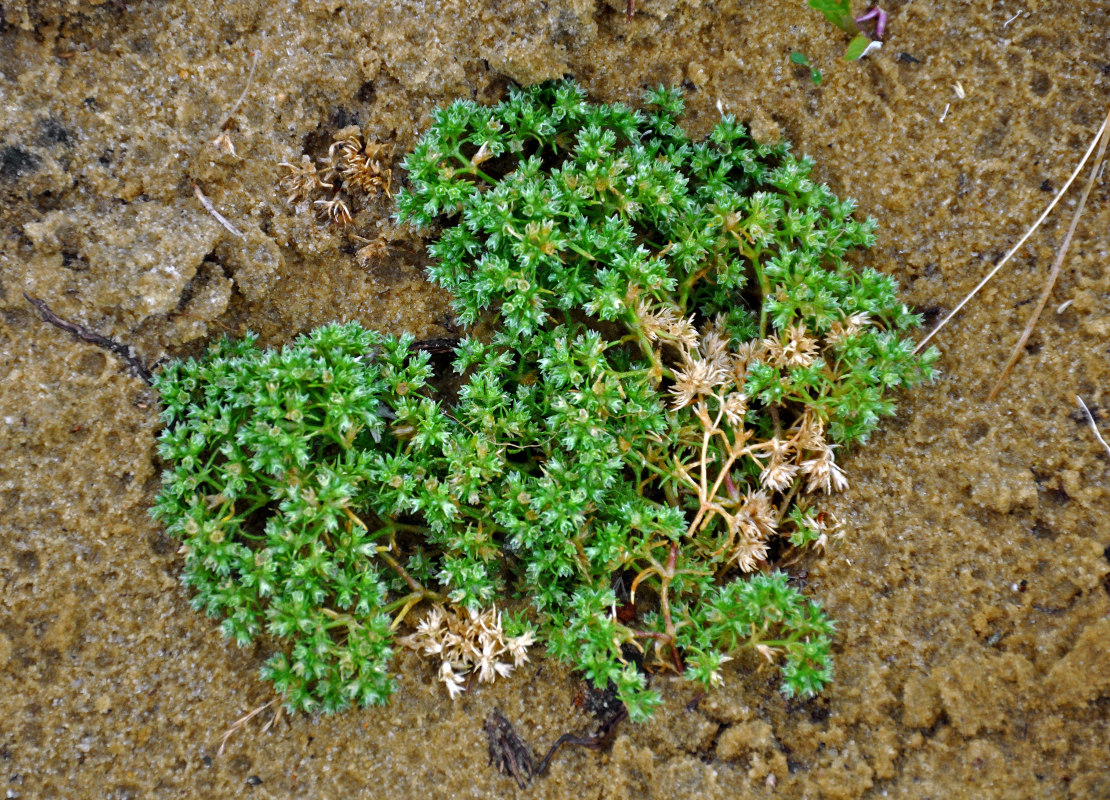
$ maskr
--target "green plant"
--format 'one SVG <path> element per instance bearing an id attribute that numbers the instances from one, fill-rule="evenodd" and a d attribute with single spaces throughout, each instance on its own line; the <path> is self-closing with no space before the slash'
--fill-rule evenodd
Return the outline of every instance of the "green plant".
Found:
<path id="1" fill-rule="evenodd" d="M 867 438 L 881 416 L 894 411 L 886 393 L 931 377 L 935 350 L 915 358 L 904 335 L 919 322 L 897 299 L 895 282 L 871 269 L 855 270 L 844 259 L 851 248 L 872 243 L 874 227 L 810 176 L 812 162 L 781 145 L 757 145 L 738 122 L 725 116 L 704 143 L 691 143 L 677 123 L 683 108 L 680 92 L 651 91 L 646 111 L 588 103 L 580 87 L 563 82 L 516 90 L 495 107 L 460 100 L 443 109 L 404 163 L 409 185 L 397 198 L 400 219 L 440 231 L 428 275 L 451 291 L 463 322 L 489 321 L 493 335 L 460 341 L 452 364 L 462 383 L 450 403 L 433 391 L 430 360 L 407 339 L 375 334 L 353 324 L 325 326 L 276 353 L 224 341 L 204 358 L 169 365 L 156 379 L 166 410 L 159 452 L 170 465 L 154 512 L 186 546 L 186 576 L 197 606 L 224 617 L 224 632 L 245 643 L 266 630 L 285 647 L 263 669 L 291 708 L 331 710 L 388 698 L 391 631 L 418 602 L 454 605 L 423 622 L 413 645 L 435 652 L 435 637 L 471 626 L 515 659 L 534 638 L 599 686 L 612 680 L 634 719 L 646 718 L 658 701 L 640 669 L 673 669 L 707 685 L 722 682 L 721 664 L 746 647 L 780 666 L 784 693 L 808 697 L 829 681 L 831 622 L 775 568 L 808 546 L 824 545 L 834 524 L 814 507 L 812 494 L 845 486 L 834 448 Z M 508 618 L 504 635 L 480 612 L 508 590 L 527 602 L 526 617 Z M 460 656 L 440 673 L 453 695 L 461 686 L 457 669 L 509 670 Z"/>
<path id="2" fill-rule="evenodd" d="M 194 589 L 193 606 L 223 618 L 222 632 L 244 645 L 265 631 L 289 647 L 270 658 L 263 671 L 291 708 L 337 710 L 354 701 L 366 704 L 385 701 L 393 689 L 387 666 L 392 654 L 390 615 L 418 595 L 405 591 L 403 570 L 389 575 L 390 566 L 400 567 L 388 551 L 402 526 L 388 519 L 370 529 L 355 512 L 367 508 L 380 488 L 370 477 L 377 447 L 398 407 L 408 407 L 421 392 L 429 372 L 426 356 L 409 357 L 407 340 L 391 339 L 350 324 L 323 327 L 278 352 L 259 352 L 252 335 L 237 343 L 222 339 L 203 359 L 172 362 L 155 375 L 166 425 L 159 442 L 159 454 L 170 466 L 152 513 L 185 545 L 184 581 Z"/>
<path id="3" fill-rule="evenodd" d="M 850 0 L 808 0 L 808 6 L 822 14 L 826 20 L 850 36 L 854 36 L 859 32 L 852 15 Z"/>
<path id="4" fill-rule="evenodd" d="M 818 69 L 811 65 L 804 53 L 798 52 L 792 52 L 790 55 L 791 62 L 809 68 L 811 80 L 814 85 L 819 85 L 822 80 L 822 75 Z"/>
<path id="5" fill-rule="evenodd" d="M 826 20 L 847 34 L 852 38 L 844 54 L 844 58 L 849 61 L 858 60 L 872 43 L 871 39 L 858 28 L 856 19 L 852 16 L 850 0 L 808 0 L 808 6 L 822 14 Z M 882 28 L 885 23 L 884 15 L 876 37 L 882 39 Z"/>

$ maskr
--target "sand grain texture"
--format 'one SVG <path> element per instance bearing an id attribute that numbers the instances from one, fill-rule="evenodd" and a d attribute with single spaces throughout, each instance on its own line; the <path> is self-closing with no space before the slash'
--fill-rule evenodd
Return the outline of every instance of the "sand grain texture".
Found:
<path id="1" fill-rule="evenodd" d="M 156 396 L 112 356 L 42 323 L 21 292 L 44 298 L 58 314 L 133 345 L 145 361 L 197 352 L 210 337 L 253 329 L 271 346 L 335 318 L 430 338 L 452 333 L 448 298 L 423 282 L 424 240 L 392 226 L 387 202 L 361 209 L 353 230 L 384 247 L 364 266 L 353 256 L 361 243 L 285 206 L 278 163 L 324 152 L 333 132 L 352 124 L 403 154 L 437 107 L 458 96 L 495 101 L 509 84 L 573 75 L 597 100 L 636 102 L 650 84 L 686 85 L 690 133 L 705 134 L 722 108 L 817 158 L 816 176 L 880 221 L 880 244 L 856 260 L 898 277 L 909 301 L 935 321 L 1013 244 L 1074 167 L 1110 101 L 1110 11 L 1103 2 L 894 2 L 886 46 L 860 65 L 840 60 L 846 38 L 797 0 L 698 2 L 641 0 L 629 25 L 619 0 L 524 2 L 39 2 L 4 3 L 0 19 L 0 767 L 7 798 L 304 797 L 481 798 L 517 795 L 516 784 L 487 766 L 481 722 L 496 705 L 538 749 L 590 720 L 572 705 L 576 684 L 568 670 L 545 660 L 451 704 L 426 663 L 399 655 L 400 689 L 390 707 L 244 728 L 216 758 L 220 735 L 234 719 L 271 698 L 256 674 L 266 648 L 238 649 L 189 606 L 176 547 L 145 514 L 158 486 Z M 998 400 L 983 402 L 1024 323 L 1068 224 L 1070 197 L 1006 270 L 941 336 L 940 380 L 901 399 L 898 417 L 843 461 L 853 487 L 830 506 L 848 525 L 846 541 L 804 566 L 809 587 L 838 622 L 836 681 L 821 698 L 787 704 L 752 660 L 730 663 L 725 685 L 694 704 L 696 686 L 662 679 L 665 707 L 651 724 L 622 726 L 610 753 L 567 748 L 528 793 L 535 798 L 1104 798 L 1110 796 L 1109 460 L 1074 404 L 1080 393 L 1110 435 L 1110 180 L 1093 191 L 1049 307 Z M 259 61 L 252 88 L 224 128 L 235 154 L 210 144 L 245 85 L 254 51 Z M 230 235 L 195 199 L 196 185 L 244 236 Z M 800 49 L 825 76 L 819 88 L 787 57 Z"/>

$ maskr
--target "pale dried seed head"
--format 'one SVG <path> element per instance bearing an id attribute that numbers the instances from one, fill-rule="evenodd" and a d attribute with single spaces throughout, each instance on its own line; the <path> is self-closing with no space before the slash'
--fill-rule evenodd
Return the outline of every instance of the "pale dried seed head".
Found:
<path id="1" fill-rule="evenodd" d="M 778 337 L 769 337 L 763 340 L 772 356 L 774 365 L 780 367 L 807 367 L 813 364 L 818 354 L 818 345 L 817 340 L 809 336 L 806 327 L 796 324 L 788 326 L 787 330 Z"/>
<path id="2" fill-rule="evenodd" d="M 325 188 L 329 189 L 333 186 L 325 181 L 308 155 L 303 155 L 300 164 L 296 165 L 286 162 L 282 162 L 278 165 L 290 171 L 279 182 L 279 187 L 288 194 L 285 202 L 292 204 L 308 199 L 315 191 Z"/>
<path id="3" fill-rule="evenodd" d="M 530 631 L 518 637 L 505 637 L 501 624 L 501 615 L 494 606 L 482 611 L 459 608 L 444 609 L 441 605 L 435 605 L 413 634 L 399 639 L 402 644 L 425 655 L 434 655 L 441 659 L 440 676 L 452 698 L 463 692 L 465 676 L 476 672 L 480 682 L 491 682 L 497 677 L 510 675 L 513 668 L 527 661 L 527 648 L 535 642 Z"/>
<path id="4" fill-rule="evenodd" d="M 761 562 L 766 560 L 768 547 L 766 542 L 741 536 L 728 559 L 728 563 L 735 564 L 739 570 L 746 573 L 756 570 Z"/>
<path id="5" fill-rule="evenodd" d="M 672 407 L 676 410 L 687 406 L 698 397 L 711 394 L 718 387 L 726 384 L 729 379 L 728 372 L 720 365 L 709 360 L 695 359 L 688 353 L 684 353 L 684 357 L 682 367 L 674 370 L 675 382 L 670 390 L 673 396 Z"/>
<path id="6" fill-rule="evenodd" d="M 508 651 L 513 659 L 514 666 L 520 666 L 530 660 L 527 653 L 527 648 L 535 643 L 534 637 L 531 631 L 528 631 L 524 634 L 517 637 L 511 637 L 506 640 Z"/>
<path id="7" fill-rule="evenodd" d="M 665 305 L 653 307 L 641 298 L 637 303 L 636 314 L 649 340 L 656 341 L 660 338 L 672 340 L 687 350 L 697 349 L 699 337 L 692 317 L 686 318 L 680 316 L 675 308 Z"/>
<path id="8" fill-rule="evenodd" d="M 756 647 L 757 652 L 770 664 L 774 665 L 777 661 L 778 649 L 764 644 L 757 644 Z"/>
<path id="9" fill-rule="evenodd" d="M 637 302 L 635 308 L 635 314 L 640 325 L 651 342 L 655 341 L 659 332 L 663 327 L 659 311 L 652 309 L 644 299 L 640 298 Z"/>
<path id="10" fill-rule="evenodd" d="M 797 452 L 814 451 L 819 450 L 825 447 L 824 424 L 813 412 L 812 407 L 806 407 L 802 416 L 791 430 L 791 439 Z"/>
<path id="11" fill-rule="evenodd" d="M 444 682 L 448 691 L 450 697 L 453 699 L 462 694 L 464 690 L 464 685 L 461 676 L 455 672 L 451 665 L 448 661 L 444 661 L 441 665 L 439 679 Z"/>
<path id="12" fill-rule="evenodd" d="M 775 516 L 770 497 L 762 490 L 749 490 L 745 495 L 744 504 L 741 510 L 753 527 L 751 538 L 767 539 L 775 534 L 776 530 Z"/>
<path id="13" fill-rule="evenodd" d="M 792 484 L 799 468 L 794 463 L 778 462 L 768 465 L 762 472 L 759 479 L 761 485 L 768 490 L 781 492 L 787 490 Z"/>
<path id="14" fill-rule="evenodd" d="M 819 451 L 815 458 L 803 461 L 799 468 L 802 474 L 808 475 L 806 490 L 808 494 L 819 489 L 827 493 L 834 491 L 842 491 L 848 488 L 848 482 L 844 472 L 835 462 L 833 449 L 836 445 L 824 445 Z"/>
<path id="15" fill-rule="evenodd" d="M 329 200 L 318 200 L 313 204 L 319 207 L 318 213 L 332 222 L 342 226 L 346 226 L 352 224 L 352 216 L 349 208 L 346 202 L 338 194 Z"/>
<path id="16" fill-rule="evenodd" d="M 725 417 L 729 425 L 734 428 L 741 428 L 744 422 L 744 417 L 747 412 L 747 397 L 743 394 L 739 392 L 731 392 L 725 397 L 724 406 Z"/>
<path id="17" fill-rule="evenodd" d="M 723 336 L 715 329 L 709 328 L 702 337 L 699 349 L 703 359 L 715 364 L 726 371 L 730 364 L 730 359 L 728 347 L 729 343 L 727 336 Z"/>
<path id="18" fill-rule="evenodd" d="M 839 345 L 848 338 L 856 334 L 870 323 L 870 318 L 868 312 L 858 312 L 849 316 L 843 321 L 837 321 L 832 324 L 829 331 L 826 335 L 826 343 L 831 346 Z"/>
<path id="19" fill-rule="evenodd" d="M 698 334 L 693 322 L 693 316 L 686 318 L 680 318 L 678 322 L 673 325 L 669 331 L 670 335 L 686 348 L 691 350 L 697 347 L 698 341 Z"/>

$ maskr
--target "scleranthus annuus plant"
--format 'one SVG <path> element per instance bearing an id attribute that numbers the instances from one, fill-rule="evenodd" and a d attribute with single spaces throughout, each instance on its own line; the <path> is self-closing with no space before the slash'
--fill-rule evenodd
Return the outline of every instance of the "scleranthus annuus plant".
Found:
<path id="1" fill-rule="evenodd" d="M 265 630 L 284 644 L 264 669 L 292 708 L 338 708 L 388 697 L 391 632 L 418 603 L 433 606 L 408 644 L 441 654 L 441 677 L 454 695 L 468 670 L 492 676 L 517 664 L 534 638 L 601 687 L 612 681 L 634 720 L 646 717 L 658 702 L 644 671 L 673 670 L 709 686 L 723 682 L 722 664 L 747 647 L 781 668 L 783 693 L 809 697 L 831 679 L 830 624 L 817 602 L 803 596 L 778 568 L 808 546 L 824 544 L 832 524 L 815 508 L 815 496 L 847 486 L 836 449 L 865 438 L 893 407 L 886 394 L 931 377 L 935 352 L 916 359 L 905 335 L 919 320 L 899 302 L 892 279 L 846 262 L 849 249 L 872 244 L 874 226 L 810 177 L 811 163 L 781 145 L 757 145 L 731 117 L 722 118 L 706 142 L 692 144 L 678 125 L 682 95 L 662 88 L 649 94 L 647 111 L 588 103 L 581 88 L 566 82 L 513 91 L 496 107 L 461 100 L 442 110 L 404 164 L 409 184 L 398 196 L 398 218 L 437 232 L 429 276 L 452 292 L 462 322 L 487 320 L 494 334 L 460 341 L 452 364 L 462 383 L 451 403 L 435 395 L 428 355 L 411 351 L 411 340 L 374 334 L 354 324 L 326 326 L 276 354 L 224 342 L 204 359 L 171 365 L 158 378 L 168 419 L 160 450 L 171 466 L 155 511 L 186 544 L 186 580 L 197 589 L 196 604 L 225 617 L 224 630 L 244 642 Z M 468 625 L 493 642 L 492 603 L 510 591 L 527 603 L 486 657 L 459 632 Z"/>

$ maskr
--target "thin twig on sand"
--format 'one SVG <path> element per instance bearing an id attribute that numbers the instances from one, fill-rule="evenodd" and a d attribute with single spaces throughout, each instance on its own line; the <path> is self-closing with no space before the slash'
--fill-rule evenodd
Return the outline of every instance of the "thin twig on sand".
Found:
<path id="1" fill-rule="evenodd" d="M 1110 112 L 1103 125 L 1098 154 L 1074 214 L 1068 231 L 1051 270 L 1040 299 L 999 378 L 987 399 L 988 403 L 995 398 L 1012 369 L 1020 357 L 1022 349 L 1031 335 L 1047 303 L 1059 274 L 1089 195 L 1097 179 L 1110 135 Z"/>
<path id="2" fill-rule="evenodd" d="M 962 309 L 994 276 L 1011 258 L 1039 226 L 1064 195 L 1087 161 L 1110 124 L 1110 113 L 1096 133 L 1083 157 L 1067 181 L 1035 222 L 1026 232 L 1018 242 L 978 284 L 914 349 L 914 354 L 920 353 L 932 338 L 956 316 Z"/>
<path id="3" fill-rule="evenodd" d="M 1110 455 L 1110 446 L 1102 436 L 1098 429 L 1094 416 L 1081 397 L 1077 395 L 1076 400 L 1083 411 L 1094 434 L 1097 439 L 1107 451 Z"/>
<path id="4" fill-rule="evenodd" d="M 246 83 L 241 93 L 236 101 L 214 130 L 214 136 L 218 136 L 242 104 L 250 89 L 253 83 L 260 55 L 260 50 L 255 50 L 252 54 L 252 60 Z"/>
<path id="5" fill-rule="evenodd" d="M 68 321 L 55 314 L 43 300 L 32 297 L 24 291 L 23 295 L 28 302 L 38 309 L 44 321 L 72 334 L 81 340 L 108 350 L 126 362 L 148 386 L 152 383 L 152 375 L 150 369 L 136 356 L 131 347 L 124 345 L 75 323 Z"/>
<path id="6" fill-rule="evenodd" d="M 222 755 L 229 740 L 234 733 L 259 714 L 278 703 L 279 698 L 275 698 L 270 701 L 252 710 L 235 722 L 232 725 L 222 736 L 220 745 L 217 752 L 217 756 Z M 262 727 L 262 734 L 267 731 L 280 719 L 283 707 L 279 705 L 270 720 Z"/>
<path id="7" fill-rule="evenodd" d="M 195 195 L 203 207 L 228 231 L 239 238 L 244 239 L 247 237 L 242 232 L 235 228 L 233 224 L 217 211 L 211 201 L 195 183 L 193 186 Z"/>

